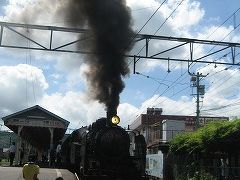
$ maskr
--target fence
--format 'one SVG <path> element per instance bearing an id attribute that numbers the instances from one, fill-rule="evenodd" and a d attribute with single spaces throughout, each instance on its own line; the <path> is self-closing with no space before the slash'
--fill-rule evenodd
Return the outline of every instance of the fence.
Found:
<path id="1" fill-rule="evenodd" d="M 187 166 L 182 166 L 180 169 L 182 170 L 176 174 L 175 175 L 176 179 L 186 180 L 191 178 L 202 179 L 229 179 L 236 180 L 240 179 L 240 167 L 221 166 L 221 165 L 219 166 L 199 166 L 196 170 L 196 168 L 191 169 L 191 168 Z"/>
<path id="2" fill-rule="evenodd" d="M 148 145 L 149 143 L 151 144 L 161 142 L 166 142 L 172 139 L 177 135 L 181 133 L 188 132 L 190 131 L 182 130 L 152 130 L 154 131 L 150 131 L 148 139 Z"/>

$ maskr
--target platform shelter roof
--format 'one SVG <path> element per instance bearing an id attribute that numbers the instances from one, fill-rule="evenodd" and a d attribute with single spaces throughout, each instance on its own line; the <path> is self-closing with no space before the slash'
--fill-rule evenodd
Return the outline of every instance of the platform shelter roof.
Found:
<path id="1" fill-rule="evenodd" d="M 26 140 L 31 144 L 35 146 L 40 148 L 44 148 L 49 147 L 50 143 L 50 129 L 54 130 L 53 131 L 53 144 L 57 144 L 58 141 L 62 139 L 66 131 L 69 124 L 69 121 L 68 121 L 49 111 L 45 109 L 38 105 L 34 105 L 36 106 L 31 107 L 4 117 L 1 119 L 4 121 L 4 125 L 8 127 L 10 129 L 18 135 L 19 127 L 21 127 L 21 130 L 20 137 Z"/>

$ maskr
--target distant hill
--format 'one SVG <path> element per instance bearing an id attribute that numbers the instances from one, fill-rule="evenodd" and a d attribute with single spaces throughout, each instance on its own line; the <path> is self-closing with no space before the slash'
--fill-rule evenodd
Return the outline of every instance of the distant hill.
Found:
<path id="1" fill-rule="evenodd" d="M 0 148 L 9 148 L 11 144 L 11 142 L 16 142 L 17 136 L 16 134 L 12 132 L 0 131 Z M 65 134 L 63 138 L 63 142 L 69 135 L 69 134 Z"/>
<path id="2" fill-rule="evenodd" d="M 17 136 L 16 134 L 12 132 L 0 131 L 0 148 L 9 148 L 11 144 L 11 142 L 16 142 Z M 69 134 L 65 134 L 63 138 L 63 142 L 69 135 Z"/>
<path id="3" fill-rule="evenodd" d="M 6 148 L 10 147 L 11 142 L 16 142 L 17 136 L 15 133 L 11 132 L 0 131 L 0 148 Z"/>

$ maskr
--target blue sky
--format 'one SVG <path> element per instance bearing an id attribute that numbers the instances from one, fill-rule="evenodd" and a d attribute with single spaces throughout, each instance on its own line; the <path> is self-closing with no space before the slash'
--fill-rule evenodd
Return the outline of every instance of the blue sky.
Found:
<path id="1" fill-rule="evenodd" d="M 225 20 L 226 17 L 231 14 L 236 10 L 239 8 L 239 1 L 237 0 L 233 0 L 229 1 L 225 0 L 210 0 L 212 1 L 206 0 L 201 0 L 201 6 L 205 9 L 206 17 L 211 17 L 213 18 L 220 17 L 220 19 Z"/>
<path id="2" fill-rule="evenodd" d="M 0 92 L 2 101 L 0 104 L 0 115 L 4 116 L 31 106 L 38 104 L 64 118 L 70 121 L 70 127 L 73 128 L 91 123 L 97 118 L 105 115 L 105 110 L 103 105 L 89 98 L 88 89 L 84 73 L 87 69 L 83 60 L 83 56 L 64 53 L 53 53 L 39 52 L 27 50 L 16 50 L 0 48 L 0 75 L 2 75 L 0 83 Z M 132 63 L 129 67 L 131 71 L 128 77 L 124 78 L 125 88 L 121 94 L 120 104 L 118 109 L 118 113 L 121 117 L 123 126 L 129 124 L 140 114 L 146 112 L 146 107 L 162 107 L 165 114 L 177 114 L 194 115 L 196 106 L 194 97 L 190 95 L 192 91 L 190 87 L 190 76 L 186 73 L 187 69 L 187 65 L 170 62 L 170 67 L 171 72 L 167 73 L 168 68 L 165 62 L 160 61 L 156 62 L 144 60 L 140 60 L 137 66 L 137 71 L 141 73 L 140 75 L 132 73 Z M 240 4 L 238 0 L 231 0 L 230 2 L 226 0 L 203 0 L 199 1 L 195 0 L 183 0 L 183 2 L 156 35 L 172 36 L 214 40 L 220 40 L 227 34 L 232 31 L 234 23 L 232 18 L 214 32 L 218 26 L 224 22 L 233 12 L 240 8 Z M 239 89 L 240 79 L 237 67 L 228 68 L 230 70 L 222 71 L 227 67 L 218 65 L 217 69 L 210 65 L 203 68 L 203 65 L 198 64 L 191 71 L 196 72 L 209 73 L 209 76 L 203 79 L 201 83 L 206 85 L 206 94 L 201 105 L 202 115 L 238 116 L 240 115 L 236 108 L 239 98 Z M 45 0 L 11 0 L 0 2 L 0 21 L 59 26 L 66 26 L 60 10 L 64 5 L 64 0 L 53 0 L 49 1 Z M 163 1 L 155 0 L 127 0 L 127 5 L 132 9 L 133 23 L 134 31 L 138 31 Z M 168 0 L 159 10 L 140 33 L 153 34 L 177 6 L 182 1 L 176 0 Z M 153 42 L 150 51 L 154 52 L 165 49 L 168 45 L 168 43 Z M 240 32 L 238 27 L 225 41 L 240 42 Z M 188 49 L 184 48 L 169 54 L 169 56 L 178 57 L 185 57 Z M 227 104 L 233 104 L 229 108 L 213 111 L 207 111 L 207 109 L 221 107 Z M 196 49 L 197 55 L 201 55 L 209 49 L 201 46 Z M 45 40 L 46 35 L 40 33 L 32 34 L 33 38 Z M 236 14 L 236 24 L 240 24 L 240 10 Z M 133 48 L 133 52 L 137 52 L 141 45 L 136 43 Z M 208 58 L 211 61 L 227 52 Z M 11 37 L 6 37 L 5 42 L 13 40 Z M 225 61 L 230 57 L 226 57 L 221 60 Z M 65 39 L 72 38 L 69 34 Z"/>

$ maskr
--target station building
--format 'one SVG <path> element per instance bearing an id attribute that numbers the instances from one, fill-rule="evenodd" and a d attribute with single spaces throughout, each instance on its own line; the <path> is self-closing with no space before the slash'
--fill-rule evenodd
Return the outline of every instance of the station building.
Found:
<path id="1" fill-rule="evenodd" d="M 137 131 L 144 135 L 147 145 L 147 169 L 148 173 L 154 177 L 159 178 L 163 178 L 164 169 L 163 167 L 166 160 L 166 151 L 168 148 L 168 142 L 175 136 L 180 133 L 188 131 L 193 131 L 196 125 L 196 116 L 172 115 L 163 115 L 162 112 L 163 112 L 162 108 L 147 108 L 147 114 L 142 114 L 130 125 L 130 129 Z M 199 119 L 200 126 L 202 126 L 206 123 L 214 121 L 229 121 L 229 117 L 217 117 L 201 116 Z"/>
<path id="2" fill-rule="evenodd" d="M 38 159 L 40 161 L 43 155 L 48 153 L 51 148 L 55 148 L 59 141 L 63 138 L 69 124 L 68 121 L 45 109 L 38 105 L 31 107 L 4 117 L 1 119 L 4 121 L 4 125 L 17 134 L 16 150 L 15 163 L 17 165 L 19 164 L 20 156 L 20 149 L 24 151 L 24 161 L 26 161 L 29 154 L 33 153 L 37 153 Z"/>

